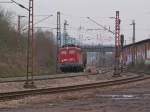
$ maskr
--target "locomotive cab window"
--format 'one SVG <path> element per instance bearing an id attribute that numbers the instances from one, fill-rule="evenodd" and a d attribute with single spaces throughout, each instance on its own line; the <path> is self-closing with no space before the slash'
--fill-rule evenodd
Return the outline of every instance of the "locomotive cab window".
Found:
<path id="1" fill-rule="evenodd" d="M 69 50 L 69 54 L 75 54 L 77 52 L 74 50 Z"/>
<path id="2" fill-rule="evenodd" d="M 62 54 L 67 54 L 67 51 L 66 50 L 62 50 L 61 53 Z"/>

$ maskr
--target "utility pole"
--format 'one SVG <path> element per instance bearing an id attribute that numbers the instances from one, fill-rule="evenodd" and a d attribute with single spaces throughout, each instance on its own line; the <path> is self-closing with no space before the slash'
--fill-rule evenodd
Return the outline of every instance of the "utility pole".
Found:
<path id="1" fill-rule="evenodd" d="M 135 26 L 136 24 L 134 19 L 132 22 L 132 24 L 129 24 L 133 26 L 133 32 L 132 43 L 135 43 Z"/>
<path id="2" fill-rule="evenodd" d="M 129 24 L 133 26 L 133 33 L 132 42 L 134 45 L 135 41 L 135 26 L 136 24 L 134 19 L 132 22 L 132 24 Z M 132 50 L 133 48 L 132 53 L 132 65 L 136 64 L 135 63 L 135 48 L 133 44 L 133 46 Z"/>
<path id="3" fill-rule="evenodd" d="M 124 35 L 122 33 L 120 37 L 121 46 L 121 50 L 120 54 L 121 60 L 121 72 L 123 72 L 124 62 L 124 55 L 123 51 L 124 43 Z"/>
<path id="4" fill-rule="evenodd" d="M 27 77 L 24 87 L 27 88 L 34 88 L 35 86 L 33 81 L 34 65 L 34 0 L 29 0 L 29 13 L 28 28 L 28 39 L 27 54 L 27 75 L 26 79 Z M 31 79 L 28 78 L 31 77 Z"/>
<path id="5" fill-rule="evenodd" d="M 19 53 L 19 46 L 21 33 L 21 18 L 25 17 L 26 16 L 22 16 L 18 15 L 18 29 L 17 42 L 17 50 Z"/>
<path id="6" fill-rule="evenodd" d="M 22 16 L 18 15 L 18 29 L 17 42 L 17 52 L 19 52 L 19 40 L 20 42 L 19 38 L 20 40 L 21 30 L 21 24 L 20 26 L 21 22 L 21 17 Z"/>
<path id="7" fill-rule="evenodd" d="M 79 39 L 79 46 L 83 45 L 82 44 L 81 33 L 81 28 L 82 30 L 81 24 L 79 28 L 78 27 Z"/>
<path id="8" fill-rule="evenodd" d="M 60 18 L 61 20 L 60 16 L 60 12 L 57 12 L 57 45 L 56 58 L 56 72 L 58 72 L 59 67 L 58 63 L 59 59 L 58 60 L 59 53 L 59 49 L 61 46 L 61 23 Z"/>
<path id="9" fill-rule="evenodd" d="M 67 43 L 67 25 L 69 25 L 67 22 L 67 20 L 65 20 L 64 25 L 64 31 L 63 40 L 63 44 L 66 45 Z"/>
<path id="10" fill-rule="evenodd" d="M 112 76 L 116 77 L 120 76 L 120 52 L 121 48 L 120 50 L 121 45 L 120 36 L 120 24 L 119 11 L 116 11 L 115 26 L 115 62 L 114 71 L 114 75 Z"/>

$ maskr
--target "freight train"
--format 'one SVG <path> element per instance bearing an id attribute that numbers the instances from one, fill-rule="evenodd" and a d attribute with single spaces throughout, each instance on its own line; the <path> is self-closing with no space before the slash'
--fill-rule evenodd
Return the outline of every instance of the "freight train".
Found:
<path id="1" fill-rule="evenodd" d="M 71 44 L 69 45 L 65 45 L 60 48 L 59 49 L 59 54 L 58 58 L 59 62 L 59 67 L 62 72 L 80 72 L 84 71 L 84 70 L 86 66 L 87 60 L 87 56 L 85 51 L 84 53 L 84 51 L 81 47 Z"/>

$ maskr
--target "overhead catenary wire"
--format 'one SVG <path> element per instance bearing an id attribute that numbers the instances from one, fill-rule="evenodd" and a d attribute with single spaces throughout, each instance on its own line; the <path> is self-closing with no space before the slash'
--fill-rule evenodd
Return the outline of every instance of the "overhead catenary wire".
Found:
<path id="1" fill-rule="evenodd" d="M 74 17 L 78 18 L 87 19 L 87 17 L 85 16 L 79 16 L 70 14 L 62 13 L 62 12 L 60 13 L 64 16 L 70 17 Z M 110 17 L 98 17 L 96 18 L 108 19 Z"/>
<path id="2" fill-rule="evenodd" d="M 90 37 L 95 37 L 91 35 L 93 35 L 92 32 L 92 31 L 96 32 L 94 31 L 102 31 L 106 32 L 107 31 L 113 34 L 114 36 L 114 31 L 111 31 L 109 26 L 109 28 L 108 28 L 105 26 L 101 25 L 101 28 L 97 27 L 98 28 L 89 28 L 87 25 L 87 23 L 91 22 L 86 18 L 88 17 L 82 16 L 77 16 L 70 14 L 66 14 L 61 12 L 61 16 L 62 14 L 65 18 L 66 16 L 70 21 L 70 19 L 73 20 L 70 18 L 76 18 L 81 19 L 80 24 L 80 26 L 84 26 L 84 29 L 81 29 L 77 27 L 77 23 L 75 27 L 73 26 L 68 27 L 69 29 L 68 30 L 72 32 L 70 32 L 71 34 L 69 35 L 75 35 L 72 37 L 79 37 L 77 35 L 81 35 L 81 34 L 85 36 L 82 36 L 83 38 L 86 37 L 87 33 L 89 33 L 87 34 L 92 36 Z M 99 18 L 104 18 L 108 19 L 110 17 L 101 17 Z M 111 39 L 109 36 L 107 40 L 110 41 Z M 84 18 L 84 21 L 82 25 L 81 22 L 83 20 Z M 100 26 L 99 22 L 97 25 Z M 114 37 L 111 38 L 114 39 Z M 85 22 L 86 20 L 86 24 Z M 73 23 L 72 21 L 71 23 Z M 73 29 L 73 33 L 72 31 Z M 79 33 L 80 31 L 80 34 Z M 106 39 L 106 36 L 105 37 Z"/>
<path id="3" fill-rule="evenodd" d="M 54 15 L 50 15 L 42 19 L 35 23 L 33 24 L 35 25 L 40 23 L 46 20 L 52 16 Z"/>
<path id="4" fill-rule="evenodd" d="M 27 4 L 29 3 L 25 0 L 20 0 L 23 2 Z"/>
<path id="5" fill-rule="evenodd" d="M 14 3 L 11 1 L 0 1 L 0 3 Z"/>
<path id="6" fill-rule="evenodd" d="M 53 16 L 54 15 L 48 15 L 48 16 L 34 23 L 34 25 L 36 25 L 44 21 Z M 24 29 L 22 30 L 24 31 L 28 29 L 26 28 Z M 26 27 L 25 25 L 24 27 Z"/>
<path id="7" fill-rule="evenodd" d="M 113 34 L 114 36 L 115 33 L 114 32 L 109 29 L 111 28 L 106 28 L 106 27 L 98 23 L 94 20 L 89 17 L 86 18 L 88 19 L 102 28 L 107 31 Z"/>
<path id="8" fill-rule="evenodd" d="M 78 18 L 84 18 L 85 20 L 85 17 L 72 15 L 73 14 L 66 14 L 61 12 L 61 15 L 69 17 L 71 17 L 75 18 L 73 17 Z"/>
<path id="9" fill-rule="evenodd" d="M 28 10 L 29 12 L 29 9 L 23 5 L 13 0 L 11 0 L 11 1 L 19 6 L 24 9 Z"/>

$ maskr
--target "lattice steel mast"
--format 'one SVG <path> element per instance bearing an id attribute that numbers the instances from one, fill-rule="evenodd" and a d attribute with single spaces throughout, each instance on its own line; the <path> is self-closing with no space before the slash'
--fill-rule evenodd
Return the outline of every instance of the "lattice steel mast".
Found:
<path id="1" fill-rule="evenodd" d="M 114 76 L 116 76 L 120 75 L 120 52 L 121 48 L 120 33 L 120 24 L 119 11 L 116 11 L 115 24 L 115 61 L 114 72 Z"/>
<path id="2" fill-rule="evenodd" d="M 27 77 L 24 87 L 27 88 L 34 87 L 33 77 L 34 69 L 34 0 L 29 0 L 29 13 L 28 28 L 28 39 L 27 54 Z M 28 78 L 32 77 L 31 78 L 31 79 Z"/>
<path id="3" fill-rule="evenodd" d="M 61 23 L 60 16 L 60 12 L 57 12 L 57 49 L 56 53 L 57 51 L 56 56 L 56 71 L 57 73 L 59 68 L 58 61 L 59 49 L 61 46 Z"/>

